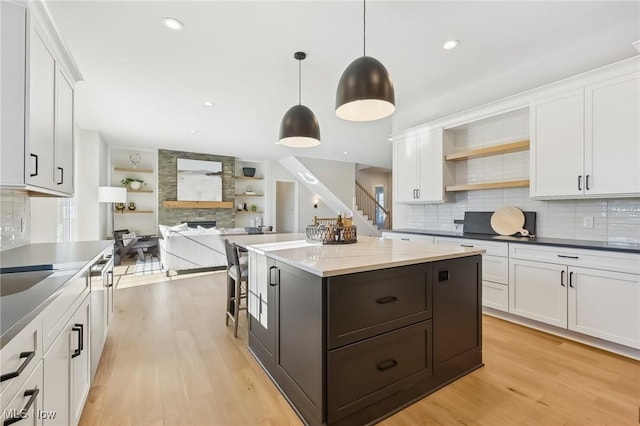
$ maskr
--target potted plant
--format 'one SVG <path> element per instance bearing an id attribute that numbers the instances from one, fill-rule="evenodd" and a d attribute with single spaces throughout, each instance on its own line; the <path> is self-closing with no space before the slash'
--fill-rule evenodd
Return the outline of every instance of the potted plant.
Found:
<path id="1" fill-rule="evenodd" d="M 129 186 L 132 190 L 136 190 L 140 189 L 141 186 L 144 181 L 140 179 L 127 177 L 128 178 L 123 178 L 120 183 L 124 186 Z"/>

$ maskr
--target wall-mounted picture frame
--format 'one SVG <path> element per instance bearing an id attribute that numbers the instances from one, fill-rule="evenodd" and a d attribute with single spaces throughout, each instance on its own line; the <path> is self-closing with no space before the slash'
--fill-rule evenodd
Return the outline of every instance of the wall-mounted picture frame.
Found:
<path id="1" fill-rule="evenodd" d="M 177 159 L 177 201 L 222 201 L 222 162 L 214 161 L 183 159 Z"/>

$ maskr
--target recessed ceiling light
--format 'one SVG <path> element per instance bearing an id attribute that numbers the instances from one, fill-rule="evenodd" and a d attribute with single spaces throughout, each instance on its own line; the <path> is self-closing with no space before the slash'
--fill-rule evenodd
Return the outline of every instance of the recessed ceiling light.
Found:
<path id="1" fill-rule="evenodd" d="M 393 141 L 393 137 L 390 136 L 388 139 L 388 141 Z"/>
<path id="2" fill-rule="evenodd" d="M 443 49 L 448 50 L 454 49 L 456 47 L 460 44 L 460 41 L 458 40 L 449 40 L 451 41 L 447 41 L 443 46 Z"/>
<path id="3" fill-rule="evenodd" d="M 196 134 L 199 132 L 196 130 L 192 130 L 194 129 L 188 131 L 192 134 Z"/>
<path id="4" fill-rule="evenodd" d="M 214 104 L 214 103 L 209 101 L 205 101 L 204 104 L 204 105 L 208 107 L 212 107 Z"/>
<path id="5" fill-rule="evenodd" d="M 178 31 L 183 29 L 183 24 L 179 21 L 176 19 L 166 17 L 168 18 L 163 18 L 163 22 L 166 27 L 172 30 Z"/>
<path id="6" fill-rule="evenodd" d="M 347 155 L 349 153 L 346 151 L 345 150 L 343 154 Z"/>

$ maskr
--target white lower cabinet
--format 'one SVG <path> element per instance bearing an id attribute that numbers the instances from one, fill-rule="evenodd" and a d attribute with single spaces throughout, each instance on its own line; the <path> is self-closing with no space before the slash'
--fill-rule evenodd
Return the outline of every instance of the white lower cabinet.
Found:
<path id="1" fill-rule="evenodd" d="M 548 263 L 511 259 L 510 264 L 509 303 L 509 312 L 528 318 L 565 328 L 567 327 L 567 277 L 566 266 Z"/>
<path id="2" fill-rule="evenodd" d="M 40 359 L 31 374 L 24 382 L 11 401 L 4 402 L 5 394 L 2 395 L 2 412 L 0 416 L 3 425 L 16 424 L 20 426 L 42 426 L 44 420 L 50 417 L 48 412 L 43 411 L 43 364 Z M 55 412 L 50 414 L 55 417 Z"/>
<path id="3" fill-rule="evenodd" d="M 640 348 L 640 275 L 613 272 L 575 267 L 571 267 L 567 269 L 569 274 L 568 303 L 568 329 L 635 348 Z"/>
<path id="4" fill-rule="evenodd" d="M 510 313 L 630 347 L 640 349 L 640 275 L 638 270 L 640 263 L 637 255 L 613 252 L 545 247 L 539 246 L 527 247 L 517 244 L 510 244 L 509 305 Z M 567 263 L 542 262 L 536 259 L 561 260 Z M 524 256 L 530 256 L 537 260 L 525 260 Z M 603 260 L 591 261 L 596 258 L 607 259 L 607 264 Z M 618 272 L 624 270 L 635 273 Z M 606 271 L 602 267 L 611 268 Z"/>
<path id="5" fill-rule="evenodd" d="M 46 389 L 43 402 L 45 411 L 53 411 L 57 412 L 56 417 L 43 422 L 47 425 L 77 425 L 90 387 L 89 325 L 90 315 L 89 304 L 90 298 L 86 297 L 49 348 L 44 357 L 44 382 Z"/>

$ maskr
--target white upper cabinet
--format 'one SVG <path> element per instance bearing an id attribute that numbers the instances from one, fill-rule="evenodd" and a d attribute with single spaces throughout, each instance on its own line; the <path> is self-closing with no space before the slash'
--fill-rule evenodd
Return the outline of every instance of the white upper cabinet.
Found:
<path id="1" fill-rule="evenodd" d="M 29 123 L 27 136 L 28 140 L 28 150 L 26 154 L 26 173 L 29 184 L 51 189 L 55 189 L 53 165 L 55 134 L 55 91 L 56 63 L 54 57 L 46 45 L 40 33 L 35 27 L 31 25 L 29 43 L 29 99 L 28 103 Z"/>
<path id="2" fill-rule="evenodd" d="M 82 78 L 76 65 L 62 41 L 48 12 L 41 2 L 30 2 L 28 11 L 19 4 L 0 2 L 2 26 L 0 26 L 2 49 L 0 50 L 2 69 L 0 80 L 3 95 L 0 117 L 2 136 L 0 147 L 2 153 L 0 186 L 4 188 L 18 188 L 51 195 L 67 197 L 73 195 L 73 148 L 73 91 L 75 82 Z"/>
<path id="3" fill-rule="evenodd" d="M 582 181 L 584 134 L 584 91 L 580 89 L 532 103 L 530 110 L 530 144 L 530 159 L 531 163 L 530 174 L 530 196 L 571 196 L 580 195 L 584 186 Z"/>
<path id="4" fill-rule="evenodd" d="M 400 137 L 394 142 L 394 164 L 395 182 L 394 195 L 397 203 L 416 203 L 439 202 L 444 201 L 443 156 L 443 130 L 440 128 Z"/>
<path id="5" fill-rule="evenodd" d="M 640 73 L 635 74 L 585 87 L 585 190 L 587 195 L 623 195 L 636 196 L 640 194 Z"/>
<path id="6" fill-rule="evenodd" d="M 536 101 L 531 103 L 531 196 L 542 198 L 613 197 L 640 196 L 640 74 L 635 73 Z"/>

